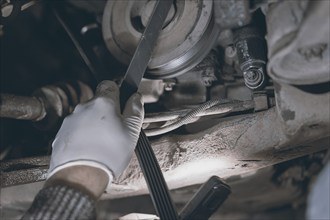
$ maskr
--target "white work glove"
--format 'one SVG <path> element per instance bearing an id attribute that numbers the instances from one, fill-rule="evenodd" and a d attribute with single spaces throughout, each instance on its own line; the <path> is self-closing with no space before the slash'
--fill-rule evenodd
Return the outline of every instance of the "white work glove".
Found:
<path id="1" fill-rule="evenodd" d="M 95 97 L 86 103 L 77 105 L 72 114 L 66 117 L 52 145 L 53 149 L 50 165 L 48 179 L 60 170 L 69 167 L 79 165 L 85 165 L 103 169 L 109 176 L 109 186 L 113 178 L 119 176 L 125 169 L 128 166 L 138 139 L 144 116 L 144 109 L 141 95 L 137 93 L 133 95 L 127 102 L 123 112 L 121 114 L 119 96 L 119 88 L 113 81 L 103 81 L 97 86 Z"/>

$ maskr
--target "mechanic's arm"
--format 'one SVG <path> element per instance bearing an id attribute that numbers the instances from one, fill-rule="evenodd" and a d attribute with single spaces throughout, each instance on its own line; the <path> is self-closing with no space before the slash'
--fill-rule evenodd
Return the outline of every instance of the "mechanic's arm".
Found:
<path id="1" fill-rule="evenodd" d="M 123 113 L 121 113 L 119 99 L 119 88 L 113 81 L 103 81 L 98 87 L 96 91 L 95 98 L 88 102 L 77 106 L 72 114 L 65 119 L 53 143 L 53 148 L 48 177 L 44 187 L 37 195 L 31 207 L 23 217 L 23 219 L 91 219 L 95 218 L 95 209 L 94 204 L 104 191 L 109 189 L 112 180 L 120 175 L 128 165 L 133 153 L 138 139 L 144 116 L 144 110 L 141 96 L 135 93 L 127 102 Z"/>

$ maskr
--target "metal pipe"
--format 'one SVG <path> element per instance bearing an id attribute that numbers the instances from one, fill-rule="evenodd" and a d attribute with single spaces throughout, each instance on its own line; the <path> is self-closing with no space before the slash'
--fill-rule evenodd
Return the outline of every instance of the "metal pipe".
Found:
<path id="1" fill-rule="evenodd" d="M 231 101 L 227 103 L 216 105 L 204 111 L 197 114 L 196 117 L 200 117 L 205 116 L 221 114 L 233 112 L 246 111 L 254 109 L 254 102 L 253 100 L 249 100 L 247 101 Z M 149 113 L 147 113 L 144 119 L 144 123 L 149 123 L 162 122 L 166 121 L 175 120 L 189 113 L 192 109 L 182 109 L 184 110 L 179 110 L 167 112 Z"/>
<path id="2" fill-rule="evenodd" d="M 35 97 L 18 96 L 14 95 L 6 94 L 0 94 L 0 117 L 10 118 L 17 119 L 26 120 L 39 121 L 43 119 L 46 115 L 46 111 L 44 105 L 42 101 Z"/>
<path id="3" fill-rule="evenodd" d="M 184 114 L 182 114 L 175 118 L 171 119 L 169 114 L 165 115 L 167 116 L 163 118 L 159 117 L 157 118 L 153 118 L 157 120 L 166 118 L 170 123 L 160 128 L 146 129 L 145 131 L 147 136 L 155 136 L 169 132 L 178 128 L 186 124 L 192 123 L 199 119 L 202 116 L 221 114 L 246 110 L 250 110 L 254 108 L 254 104 L 253 100 L 244 102 L 242 101 L 215 100 L 210 101 L 205 103 L 194 109 L 188 110 L 184 110 L 187 112 L 179 111 Z M 150 119 L 146 121 L 151 121 Z"/>
<path id="4" fill-rule="evenodd" d="M 156 136 L 162 134 L 167 133 L 180 127 L 186 124 L 194 122 L 198 119 L 197 115 L 202 113 L 206 110 L 216 105 L 221 104 L 228 102 L 227 100 L 211 100 L 190 111 L 185 115 L 182 117 L 180 117 L 172 123 L 166 126 L 159 128 L 145 130 L 147 136 Z"/>
<path id="5" fill-rule="evenodd" d="M 0 94 L 0 117 L 36 121 L 40 121 L 37 124 L 38 128 L 46 130 L 51 128 L 57 124 L 60 119 L 71 113 L 76 105 L 82 102 L 85 102 L 93 97 L 93 92 L 89 86 L 79 81 L 75 81 L 68 83 L 58 83 L 55 85 L 51 85 L 45 86 L 33 92 L 33 96 L 29 97 L 20 96 L 5 94 Z"/>

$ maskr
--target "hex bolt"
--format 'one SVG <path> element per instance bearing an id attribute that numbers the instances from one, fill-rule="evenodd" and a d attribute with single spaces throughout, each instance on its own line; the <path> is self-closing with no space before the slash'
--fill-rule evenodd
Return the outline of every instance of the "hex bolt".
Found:
<path id="1" fill-rule="evenodd" d="M 264 83 L 264 72 L 262 68 L 257 69 L 255 68 L 251 68 L 243 73 L 244 78 L 246 86 L 252 89 L 256 89 L 261 85 Z"/>
<path id="2" fill-rule="evenodd" d="M 244 73 L 244 77 L 245 77 L 247 81 L 251 82 L 255 81 L 258 77 L 258 70 L 254 69 L 251 69 Z"/>

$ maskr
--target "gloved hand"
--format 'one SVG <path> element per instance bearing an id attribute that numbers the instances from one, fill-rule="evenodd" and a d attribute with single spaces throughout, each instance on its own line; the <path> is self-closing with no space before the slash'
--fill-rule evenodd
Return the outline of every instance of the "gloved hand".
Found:
<path id="1" fill-rule="evenodd" d="M 86 103 L 78 105 L 72 114 L 66 117 L 52 145 L 53 149 L 50 165 L 48 179 L 57 172 L 65 168 L 78 165 L 84 165 L 99 168 L 105 171 L 109 177 L 108 187 L 113 178 L 119 176 L 129 164 L 131 158 L 138 139 L 144 116 L 144 109 L 141 95 L 137 93 L 133 95 L 127 102 L 123 112 L 121 114 L 119 98 L 119 88 L 113 81 L 103 81 L 97 88 L 96 93 L 94 98 Z"/>

